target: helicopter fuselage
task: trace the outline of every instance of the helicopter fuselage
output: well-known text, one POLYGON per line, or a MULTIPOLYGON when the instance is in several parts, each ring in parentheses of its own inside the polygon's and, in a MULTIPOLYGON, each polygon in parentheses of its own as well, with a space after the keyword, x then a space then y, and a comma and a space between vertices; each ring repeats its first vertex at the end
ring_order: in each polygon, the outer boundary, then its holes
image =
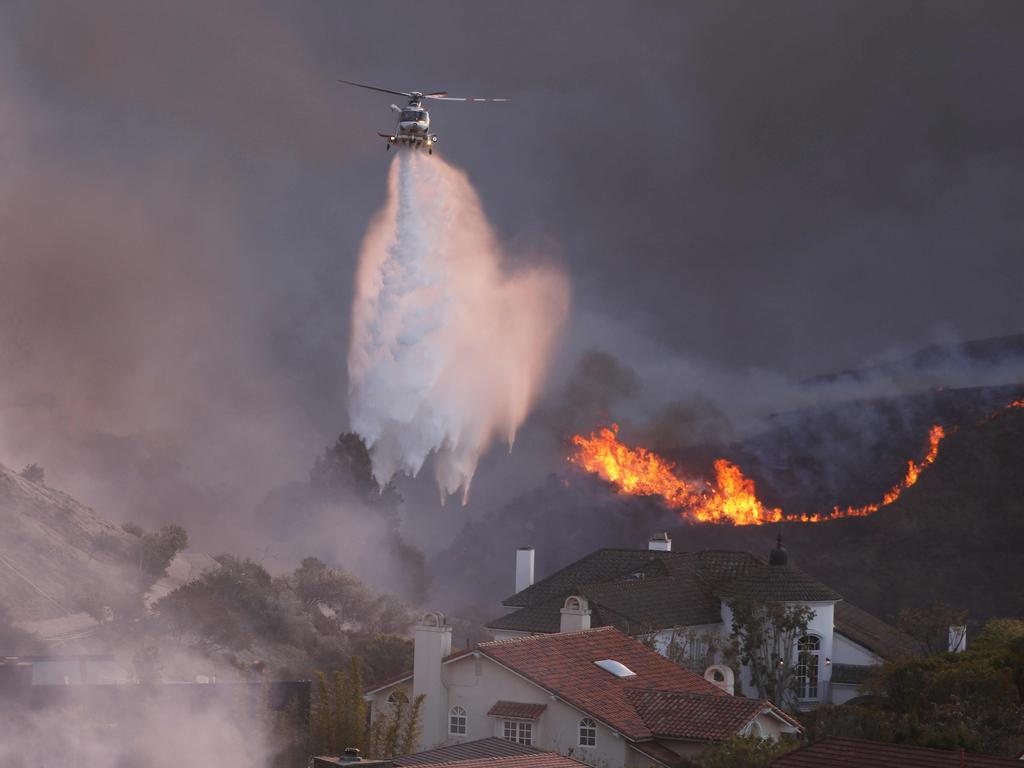
POLYGON ((392 145, 414 148, 425 148, 432 154, 433 144, 437 142, 438 137, 429 133, 430 119, 429 112, 418 104, 412 103, 402 108, 392 105, 395 110, 399 112, 396 134, 378 134, 389 141, 386 148, 390 149, 392 145))

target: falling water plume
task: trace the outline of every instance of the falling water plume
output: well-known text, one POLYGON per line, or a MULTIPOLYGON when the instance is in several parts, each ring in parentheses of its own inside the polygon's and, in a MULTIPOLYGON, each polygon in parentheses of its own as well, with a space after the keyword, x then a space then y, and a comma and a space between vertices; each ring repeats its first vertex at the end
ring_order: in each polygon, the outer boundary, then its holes
POLYGON ((510 273, 505 270, 503 252, 466 175, 435 156, 401 150, 391 163, 387 202, 371 224, 361 248, 352 315, 352 334, 348 358, 351 425, 371 447, 374 475, 382 484, 399 472, 415 475, 433 452, 442 497, 460 490, 465 501, 480 457, 496 436, 511 444, 535 397, 569 306, 569 287, 564 274, 548 266, 535 266, 510 273))

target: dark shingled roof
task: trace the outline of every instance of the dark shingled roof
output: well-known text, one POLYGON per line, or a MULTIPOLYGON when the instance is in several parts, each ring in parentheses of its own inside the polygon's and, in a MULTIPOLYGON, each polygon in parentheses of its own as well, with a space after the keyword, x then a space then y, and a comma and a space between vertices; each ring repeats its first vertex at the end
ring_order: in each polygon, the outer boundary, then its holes
POLYGON ((810 576, 789 565, 767 565, 758 564, 716 590, 721 598, 749 598, 772 602, 816 602, 837 601, 842 599, 841 595, 810 576))
POLYGON ((832 667, 831 683, 836 684, 841 684, 858 685, 864 682, 877 667, 866 665, 859 665, 835 663, 832 667))
POLYGON ((772 768, 820 768, 825 765, 831 768, 998 768, 1014 766, 1020 768, 1021 763, 1012 759, 955 751, 943 750, 835 737, 825 739, 777 758, 771 764, 772 768))
POLYGON ((490 629, 534 633, 550 633, 559 631, 561 610, 565 597, 578 593, 589 600, 592 626, 614 626, 630 634, 682 626, 713 624, 721 621, 720 598, 744 595, 767 600, 790 601, 833 601, 842 599, 839 594, 792 566, 768 566, 763 560, 745 552, 707 550, 694 553, 604 549, 596 551, 505 601, 506 605, 525 606, 489 623, 490 629))
POLYGON ((600 583, 616 580, 630 573, 641 572, 651 575, 663 575, 667 572, 663 561, 680 558, 683 553, 642 550, 612 549, 599 549, 503 601, 505 606, 535 606, 557 597, 566 597, 582 585, 600 583))
POLYGON ((914 640, 896 628, 880 620, 849 602, 844 601, 836 604, 835 609, 834 622, 836 631, 851 640, 875 653, 883 659, 890 660, 908 656, 919 655, 920 650, 914 640))
POLYGON ((518 719, 537 720, 546 709, 547 705, 543 704, 503 701, 497 701, 488 712, 488 716, 505 718, 518 719))
POLYGON ((394 765, 398 767, 452 762, 456 761, 485 758, 498 758, 542 754, 542 750, 500 738, 493 737, 451 745, 404 756, 392 758, 394 765))

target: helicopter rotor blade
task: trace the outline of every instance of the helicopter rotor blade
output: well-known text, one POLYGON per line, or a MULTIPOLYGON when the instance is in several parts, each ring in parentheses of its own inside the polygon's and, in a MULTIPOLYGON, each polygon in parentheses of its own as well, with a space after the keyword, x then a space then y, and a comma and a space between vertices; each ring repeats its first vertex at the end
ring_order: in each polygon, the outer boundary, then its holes
POLYGON ((437 100, 448 101, 477 102, 507 102, 511 99, 503 98, 487 98, 465 97, 438 96, 429 94, 425 94, 424 97, 432 98, 437 100))
POLYGON ((439 98, 446 97, 448 92, 446 91, 438 91, 436 92, 432 92, 421 94, 425 97, 432 98, 439 98))
POLYGON ((401 95, 409 98, 413 97, 411 93, 382 88, 374 86, 346 80, 342 79, 337 80, 342 83, 377 91, 397 95, 401 95))

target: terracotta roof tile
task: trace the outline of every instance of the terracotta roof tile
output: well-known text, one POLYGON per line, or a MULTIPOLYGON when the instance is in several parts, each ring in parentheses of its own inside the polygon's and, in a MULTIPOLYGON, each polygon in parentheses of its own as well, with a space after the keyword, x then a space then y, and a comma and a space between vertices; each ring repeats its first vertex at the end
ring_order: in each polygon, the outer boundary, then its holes
POLYGON ((541 754, 543 750, 495 737, 490 737, 446 746, 409 755, 393 758, 394 766, 399 767, 450 763, 463 760, 476 760, 490 758, 503 758, 541 754))
POLYGON ((480 652, 529 679, 576 707, 601 720, 630 739, 648 738, 653 735, 626 696, 627 688, 643 688, 726 697, 725 693, 699 676, 677 665, 613 628, 601 628, 572 633, 533 636, 481 644, 477 648, 480 652), (621 679, 599 667, 594 662, 606 659, 618 660, 636 674, 621 679))
MULTIPOLYGON (((440 763, 415 763, 420 768, 578 768, 585 764, 553 752, 544 752, 538 754, 503 757, 480 758, 440 763)), ((400 765, 409 765, 407 762, 400 765)))
POLYGON ((645 724, 656 737, 698 740, 723 740, 735 735, 761 712, 770 706, 766 701, 730 696, 713 696, 705 694, 683 693, 654 690, 628 689, 625 694, 645 724))
POLYGON ((833 768, 996 768, 1016 766, 1020 768, 1020 762, 1006 758, 956 751, 942 750, 845 738, 827 738, 777 758, 771 764, 772 768, 819 768, 824 765, 833 768))
POLYGON ((488 716, 504 718, 537 720, 546 709, 548 705, 544 704, 527 703, 504 701, 499 701, 487 712, 488 716))
POLYGON ((654 760, 660 765, 670 768, 682 768, 691 764, 684 758, 669 748, 656 741, 649 741, 631 745, 634 750, 654 760))

